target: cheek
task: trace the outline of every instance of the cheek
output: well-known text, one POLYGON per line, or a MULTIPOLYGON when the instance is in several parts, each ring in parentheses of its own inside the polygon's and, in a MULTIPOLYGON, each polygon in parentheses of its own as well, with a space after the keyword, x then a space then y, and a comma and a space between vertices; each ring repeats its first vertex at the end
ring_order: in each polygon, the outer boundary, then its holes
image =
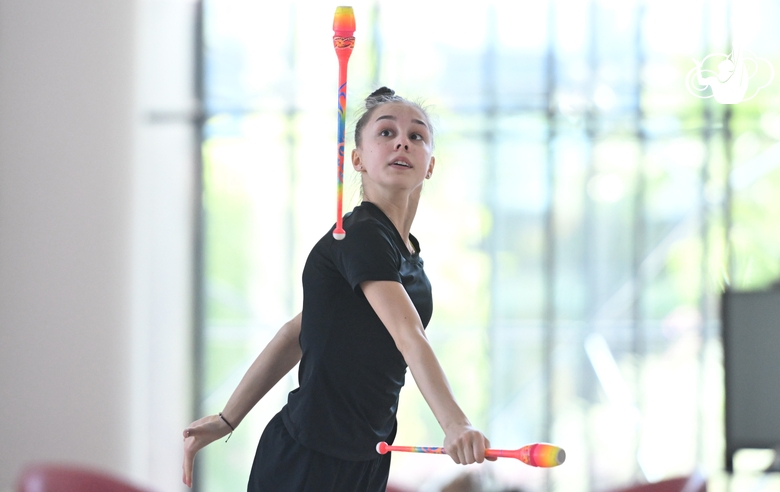
POLYGON ((392 151, 392 145, 385 142, 377 142, 371 149, 371 153, 373 156, 377 156, 385 154, 388 152, 392 151))
POLYGON ((373 146, 366 149, 364 156, 364 160, 365 164, 370 165, 374 164, 378 159, 379 154, 380 156, 380 150, 377 146, 373 146))

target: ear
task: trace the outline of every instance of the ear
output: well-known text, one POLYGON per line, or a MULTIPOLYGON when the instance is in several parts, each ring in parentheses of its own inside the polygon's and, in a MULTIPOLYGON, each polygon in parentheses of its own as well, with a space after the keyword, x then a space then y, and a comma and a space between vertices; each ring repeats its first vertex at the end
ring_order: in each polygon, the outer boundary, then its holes
POLYGON ((435 165, 435 157, 431 156, 426 175, 426 179, 430 179, 431 175, 432 176, 435 165))
POLYGON ((353 149, 351 155, 352 162, 353 168, 356 172, 363 172, 364 170, 360 156, 360 155, 357 149, 353 149))

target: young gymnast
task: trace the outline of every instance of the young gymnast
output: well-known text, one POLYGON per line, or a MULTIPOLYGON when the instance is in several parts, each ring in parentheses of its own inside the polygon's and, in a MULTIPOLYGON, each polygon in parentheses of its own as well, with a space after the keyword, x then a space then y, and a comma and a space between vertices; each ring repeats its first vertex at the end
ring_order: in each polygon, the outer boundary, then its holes
POLYGON ((248 492, 385 492, 390 466, 390 454, 378 455, 375 448, 379 441, 392 442, 395 436, 398 401, 407 366, 445 434, 444 447, 456 464, 482 463, 489 440, 473 426, 458 405, 424 331, 433 313, 431 286, 425 274, 418 241, 410 232, 424 180, 431 178, 434 168, 433 133, 426 110, 383 87, 366 98, 366 110, 356 125, 352 165, 361 177, 364 202, 344 217, 345 240, 334 240, 331 229, 313 248, 303 269, 303 311, 284 325, 256 359, 220 413, 197 420, 184 431, 183 482, 191 487, 194 456, 201 448, 233 431, 261 398, 299 362, 299 387, 290 393, 287 404, 268 424, 259 442, 248 484, 248 492))

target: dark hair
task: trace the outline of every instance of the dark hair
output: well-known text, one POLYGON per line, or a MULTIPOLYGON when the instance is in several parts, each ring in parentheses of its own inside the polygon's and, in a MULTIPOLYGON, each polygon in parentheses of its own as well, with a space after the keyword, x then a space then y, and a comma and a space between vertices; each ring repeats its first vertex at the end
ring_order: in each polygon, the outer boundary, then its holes
POLYGON ((363 128, 376 108, 384 104, 391 103, 403 103, 411 106, 419 110, 423 115, 428 125, 431 138, 433 138, 433 129, 430 123, 430 118, 426 110, 420 104, 408 100, 395 94, 393 90, 383 86, 371 93, 365 100, 365 108, 364 112, 358 120, 355 126, 354 138, 356 147, 360 147, 361 143, 361 136, 363 128))

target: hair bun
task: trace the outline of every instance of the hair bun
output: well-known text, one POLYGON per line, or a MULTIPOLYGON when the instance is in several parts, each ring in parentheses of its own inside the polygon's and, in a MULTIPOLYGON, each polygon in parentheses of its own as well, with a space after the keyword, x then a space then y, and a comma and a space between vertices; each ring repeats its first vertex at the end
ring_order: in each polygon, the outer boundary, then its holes
POLYGON ((365 108, 369 110, 378 105, 384 103, 403 99, 395 95, 395 91, 384 86, 371 93, 365 100, 365 108))
POLYGON ((389 96, 391 97, 395 95, 395 92, 387 87, 383 86, 373 92, 369 95, 367 99, 380 98, 385 96, 389 96))

